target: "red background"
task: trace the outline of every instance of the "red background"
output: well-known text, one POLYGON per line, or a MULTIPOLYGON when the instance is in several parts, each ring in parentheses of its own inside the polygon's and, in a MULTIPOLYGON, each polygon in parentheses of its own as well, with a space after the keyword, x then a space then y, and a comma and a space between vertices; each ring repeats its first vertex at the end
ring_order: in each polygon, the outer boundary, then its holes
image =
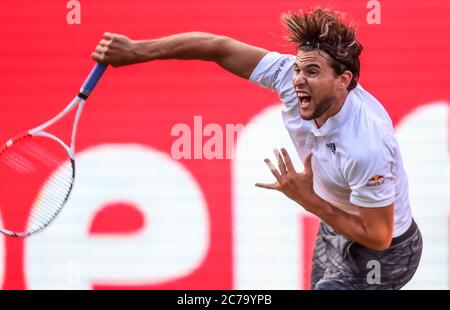
MULTIPOLYGON (((99 0, 95 1, 81 1, 81 25, 69 25, 66 21, 66 1, 4 1, 0 3, 0 141, 4 141, 27 128, 35 126, 53 115, 72 99, 93 64, 90 54, 105 31, 123 33, 134 39, 153 38, 186 31, 203 31, 227 35, 254 45, 281 52, 294 53, 293 48, 283 40, 283 31, 279 19, 281 13, 320 4, 327 5, 348 13, 359 23, 359 38, 363 46, 361 83, 383 103, 396 124, 415 107, 426 102, 450 99, 450 43, 447 36, 450 31, 450 2, 433 0, 423 1, 381 1, 381 25, 369 25, 366 21, 366 1, 283 1, 264 0, 190 1, 99 0)), ((110 67, 84 110, 78 133, 78 151, 100 143, 138 143, 147 145, 169 154, 173 139, 170 135, 171 127, 177 123, 192 124, 194 115, 202 115, 204 123, 217 123, 224 126, 230 123, 246 123, 256 114, 277 100, 276 95, 223 71, 215 64, 198 61, 175 61, 156 62, 116 69, 110 67)), ((183 288, 196 289, 203 288, 226 289, 233 288, 232 262, 233 238, 232 233, 230 160, 182 160, 182 164, 190 171, 200 185, 210 210, 211 232, 211 246, 203 266, 190 275, 173 282, 139 288, 179 289, 183 288)), ((5 252, 5 272, 3 288, 27 288, 23 275, 24 242, 20 240, 7 238, 5 252)), ((68 128, 61 128, 67 138, 69 133, 68 128)), ((109 230, 115 225, 112 219, 109 230)))

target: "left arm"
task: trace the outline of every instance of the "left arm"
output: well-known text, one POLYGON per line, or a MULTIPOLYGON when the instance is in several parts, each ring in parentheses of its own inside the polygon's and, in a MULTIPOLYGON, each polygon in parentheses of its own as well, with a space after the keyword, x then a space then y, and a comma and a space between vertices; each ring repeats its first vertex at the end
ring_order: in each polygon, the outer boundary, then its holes
POLYGON ((379 251, 382 251, 388 248, 392 239, 394 216, 394 205, 392 204, 382 208, 359 208, 359 215, 355 215, 345 212, 319 197, 313 190, 313 173, 311 167, 311 154, 305 159, 305 169, 302 173, 297 173, 286 150, 282 149, 283 158, 276 149, 275 154, 278 159, 278 171, 267 158, 265 161, 278 181, 273 184, 256 184, 256 186, 280 191, 299 204, 306 210, 318 216, 337 231, 351 240, 355 241, 368 248, 379 251))
POLYGON ((355 241, 368 248, 379 251, 385 250, 389 247, 392 240, 394 212, 394 204, 380 208, 365 208, 359 207, 359 215, 350 214, 332 205, 315 194, 310 199, 305 201, 302 205, 306 210, 318 216, 328 224, 333 227, 336 231, 350 239, 355 241))

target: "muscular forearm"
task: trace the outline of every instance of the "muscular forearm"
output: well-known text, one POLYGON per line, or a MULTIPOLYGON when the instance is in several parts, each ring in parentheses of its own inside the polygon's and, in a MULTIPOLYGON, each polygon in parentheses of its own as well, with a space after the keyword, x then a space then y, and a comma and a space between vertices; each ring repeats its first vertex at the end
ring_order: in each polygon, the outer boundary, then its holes
POLYGON ((207 33, 197 32, 191 32, 189 33, 181 33, 158 39, 135 41, 136 45, 135 51, 138 62, 142 62, 163 59, 195 59, 213 61, 217 61, 221 58, 220 45, 226 41, 226 37, 216 35, 207 33))
POLYGON ((228 37, 206 33, 198 32, 192 32, 177 34, 157 39, 145 40, 132 40, 123 35, 106 33, 92 54, 93 59, 101 63, 110 64, 114 66, 122 66, 156 60, 161 59, 195 59, 215 62, 228 71, 236 75, 244 78, 248 78, 253 70, 262 58, 268 51, 264 49, 249 45, 228 37))
POLYGON ((348 213, 332 205, 328 202, 317 196, 315 200, 303 207, 323 220, 332 227, 339 233, 351 240, 355 241, 368 248, 375 250, 382 251, 389 247, 391 242, 392 232, 388 229, 383 229, 379 227, 374 228, 370 225, 362 220, 359 216, 348 213))

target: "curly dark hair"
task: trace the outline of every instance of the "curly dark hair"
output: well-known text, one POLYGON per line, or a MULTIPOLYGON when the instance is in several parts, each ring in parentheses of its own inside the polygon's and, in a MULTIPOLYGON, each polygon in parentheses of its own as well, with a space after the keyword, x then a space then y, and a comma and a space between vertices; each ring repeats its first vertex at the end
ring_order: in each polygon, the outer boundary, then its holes
POLYGON ((323 51, 331 57, 331 65, 337 75, 341 74, 346 70, 352 71, 353 78, 348 87, 349 91, 356 87, 360 74, 360 62, 359 57, 363 48, 360 42, 357 40, 355 26, 344 24, 344 15, 337 11, 330 9, 319 8, 302 11, 297 13, 289 12, 282 15, 282 21, 287 28, 288 32, 288 41, 295 43, 298 50, 309 51, 316 49, 320 52, 323 51))

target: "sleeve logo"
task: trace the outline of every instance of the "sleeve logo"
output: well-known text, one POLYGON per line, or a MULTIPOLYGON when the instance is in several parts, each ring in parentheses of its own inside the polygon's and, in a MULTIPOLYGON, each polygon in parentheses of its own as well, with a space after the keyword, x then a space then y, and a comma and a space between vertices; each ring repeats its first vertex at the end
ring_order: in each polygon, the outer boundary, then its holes
POLYGON ((377 175, 373 177, 366 183, 367 188, 368 187, 374 187, 379 186, 383 184, 384 184, 384 177, 379 175, 377 175))

